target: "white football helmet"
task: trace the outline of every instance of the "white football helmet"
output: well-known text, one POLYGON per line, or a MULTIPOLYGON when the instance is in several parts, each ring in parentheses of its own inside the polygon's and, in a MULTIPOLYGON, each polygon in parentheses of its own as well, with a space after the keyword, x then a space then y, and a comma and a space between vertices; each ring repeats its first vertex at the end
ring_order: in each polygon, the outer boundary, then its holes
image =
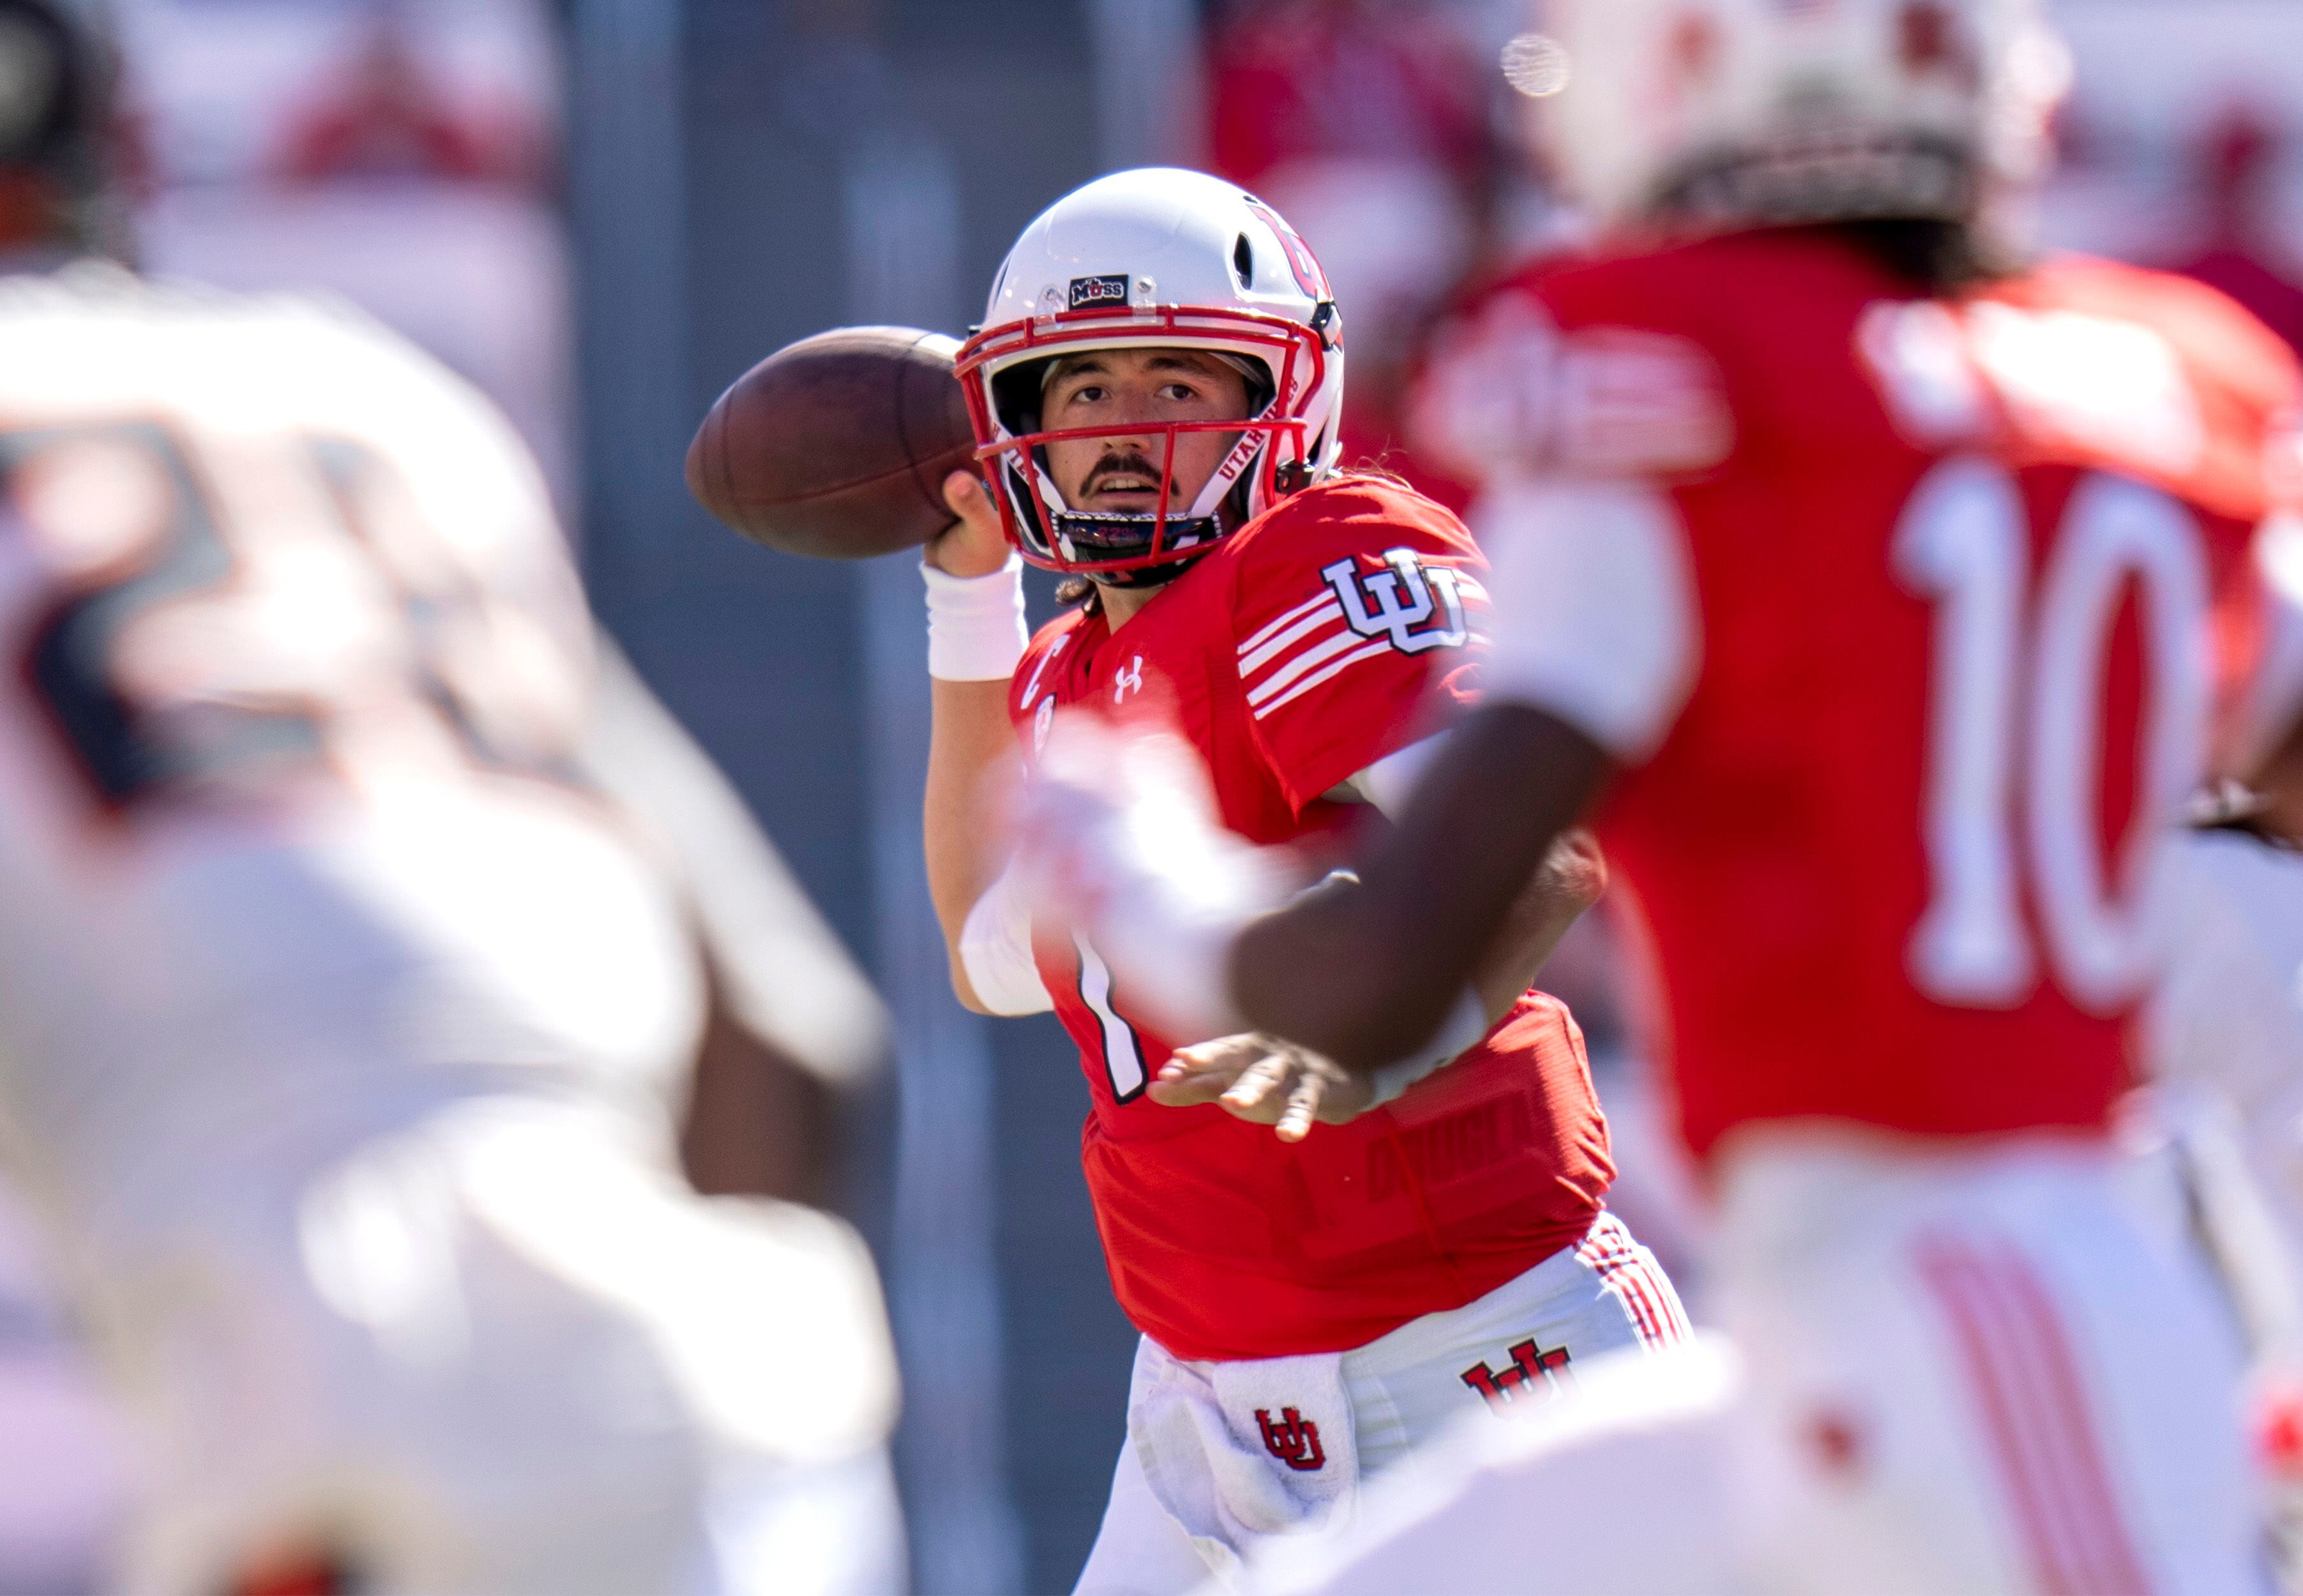
POLYGON ((1120 585, 1157 582, 1285 495, 1327 477, 1341 455, 1337 430, 1345 368, 1340 319, 1324 273, 1310 249, 1273 209, 1232 184, 1191 171, 1154 167, 1101 177, 1063 198, 1028 225, 1001 266, 982 327, 960 351, 957 371, 966 390, 979 448, 1010 537, 1031 563, 1120 585), (1230 356, 1249 373, 1254 409, 1249 419, 1045 431, 1040 427, 1041 378, 1046 361, 1076 351, 1135 346, 1201 348, 1230 356), (1043 445, 1054 439, 1142 435, 1148 430, 1166 433, 1160 503, 1151 513, 1084 512, 1067 505, 1047 469, 1043 445), (1191 504, 1170 514, 1167 471, 1178 432, 1239 432, 1244 435, 1191 504))
POLYGON ((1535 102, 1536 136, 1565 183, 1606 222, 1644 218, 1698 228, 1887 217, 1970 218, 1994 188, 2030 180, 2045 163, 2047 119, 2069 80, 2068 56, 2036 0, 1543 0, 1543 34, 1515 40, 1506 71, 1535 102))

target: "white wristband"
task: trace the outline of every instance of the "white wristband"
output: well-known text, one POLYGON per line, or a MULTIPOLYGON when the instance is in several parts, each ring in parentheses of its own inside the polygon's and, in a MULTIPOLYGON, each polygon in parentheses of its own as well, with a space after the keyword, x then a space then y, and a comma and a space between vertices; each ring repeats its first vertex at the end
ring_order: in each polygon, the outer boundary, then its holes
POLYGON ((921 568, 927 589, 929 673, 935 679, 956 681, 1004 680, 1012 675, 1029 642, 1019 557, 1013 552, 1000 570, 973 578, 954 576, 924 562, 921 568))
POLYGON ((1438 1032, 1419 1051, 1373 1071, 1374 1096, 1369 1107, 1381 1106, 1400 1097, 1407 1089, 1450 1062, 1480 1041, 1490 1028, 1485 1005, 1475 990, 1466 989, 1438 1032))

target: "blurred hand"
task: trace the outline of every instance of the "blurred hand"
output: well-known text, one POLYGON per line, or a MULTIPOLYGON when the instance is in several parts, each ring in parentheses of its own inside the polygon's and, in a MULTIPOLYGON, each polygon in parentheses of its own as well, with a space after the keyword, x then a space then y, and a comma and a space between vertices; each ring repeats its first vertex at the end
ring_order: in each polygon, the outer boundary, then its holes
POLYGON ((973 470, 961 470, 951 473, 943 483, 943 499, 958 519, 926 544, 923 555, 926 562, 950 575, 962 578, 980 577, 997 571, 1005 564, 1010 551, 999 512, 991 502, 982 477, 973 470))
POLYGON ((1565 904, 1573 904, 1578 912, 1597 903, 1605 894, 1609 880, 1607 862, 1594 835, 1587 829, 1576 826, 1562 832, 1547 856, 1540 873, 1547 890, 1565 904))
POLYGON ((1256 847, 1223 826, 1204 763, 1176 733, 1150 724, 1115 724, 1090 706, 1076 705, 1054 714, 1014 813, 1015 866, 1042 928, 1068 928, 1086 939, 1154 1029, 1168 1036, 1222 1037, 1248 1028, 1229 1000, 1225 965, 1240 928, 1286 902, 1300 882, 1301 859, 1285 849, 1256 847))
POLYGON ((1290 1143, 1302 1141, 1316 1123, 1342 1124, 1368 1109, 1374 1091, 1371 1079, 1349 1076, 1329 1060, 1280 1039, 1249 1032, 1182 1048, 1162 1067, 1149 1091, 1155 1102, 1179 1108, 1213 1102, 1236 1117, 1253 1123, 1276 1126, 1278 1138, 1290 1143))

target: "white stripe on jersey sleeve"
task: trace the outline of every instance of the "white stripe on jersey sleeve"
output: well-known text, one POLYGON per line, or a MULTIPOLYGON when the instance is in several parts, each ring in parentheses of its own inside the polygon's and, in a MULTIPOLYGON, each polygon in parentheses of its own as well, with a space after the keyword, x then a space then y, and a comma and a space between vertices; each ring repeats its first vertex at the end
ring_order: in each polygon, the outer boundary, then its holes
POLYGON ((1497 484, 1473 508, 1468 520, 1492 562, 1487 583, 1494 600, 1495 654, 1487 676, 1487 701, 1517 703, 1548 711, 1581 729, 1621 760, 1639 764, 1658 747, 1693 688, 1701 657, 1700 623, 1682 521, 1667 494, 1631 480, 1549 480, 1497 484))
POLYGON ((1238 645, 1238 654, 1244 660, 1261 648, 1278 632, 1320 606, 1334 602, 1333 591, 1323 587, 1320 593, 1280 615, 1238 645))
MULTIPOLYGON (((1251 686, 1246 695, 1250 704, 1259 705, 1303 675, 1363 640, 1350 629, 1341 629, 1314 645, 1300 648, 1285 663, 1275 667, 1251 686)), ((1390 646, 1388 639, 1376 639, 1382 647, 1390 646)))
MULTIPOLYGON (((1330 680, 1350 666, 1390 650, 1392 646, 1388 639, 1379 639, 1365 644, 1300 681, 1279 697, 1253 709, 1253 717, 1260 721, 1297 697, 1330 680)), ((1334 641, 1338 646, 1348 646, 1354 639, 1351 634, 1346 634, 1334 641)), ((1266 683, 1267 688, 1278 683, 1266 683)), ((1252 703, 1256 695, 1250 694, 1252 703)))
POLYGON ((1331 595, 1323 601, 1319 601, 1303 619, 1251 653, 1244 650, 1238 664, 1244 680, 1282 655, 1292 646, 1343 619, 1341 606, 1331 595))

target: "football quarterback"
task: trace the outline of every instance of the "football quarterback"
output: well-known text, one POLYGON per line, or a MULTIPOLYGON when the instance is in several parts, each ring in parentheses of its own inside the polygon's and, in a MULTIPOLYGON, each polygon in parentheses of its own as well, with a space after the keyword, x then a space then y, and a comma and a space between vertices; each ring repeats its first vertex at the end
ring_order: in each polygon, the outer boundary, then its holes
POLYGON ((1032 759, 1059 713, 1166 728, 1196 751, 1228 837, 1282 848, 1308 874, 1388 808, 1453 702, 1476 699, 1486 652, 1485 562, 1454 516, 1388 477, 1342 469, 1334 431, 1345 365, 1343 319, 1313 252, 1272 209, 1225 182, 1182 170, 1142 170, 1105 177, 1065 198, 1028 226, 1001 267, 982 328, 959 354, 986 480, 957 472, 946 490, 959 523, 926 551, 934 722, 926 809, 929 871, 963 998, 995 1014, 1053 1010, 1078 1045, 1092 1098, 1082 1152, 1115 1292, 1141 1332, 1122 1458, 1081 1592, 1187 1591, 1276 1535, 1348 1517, 1358 1490, 1455 1420, 1526 1411, 1607 1352, 1670 1347, 1687 1330, 1675 1292, 1649 1255, 1600 1204, 1614 1172, 1578 1030, 1563 1004, 1528 987, 1549 947, 1599 888, 1601 865, 1582 842, 1519 874, 1514 928, 1492 959, 1452 983, 1450 1022, 1430 1045, 1368 1081, 1338 1082, 1279 1043, 1177 1024, 1160 980, 1114 977, 1100 937, 1076 938, 1026 912, 987 781, 1032 759), (1019 567, 1024 560, 1072 578, 1076 606, 1027 638, 1019 567))

